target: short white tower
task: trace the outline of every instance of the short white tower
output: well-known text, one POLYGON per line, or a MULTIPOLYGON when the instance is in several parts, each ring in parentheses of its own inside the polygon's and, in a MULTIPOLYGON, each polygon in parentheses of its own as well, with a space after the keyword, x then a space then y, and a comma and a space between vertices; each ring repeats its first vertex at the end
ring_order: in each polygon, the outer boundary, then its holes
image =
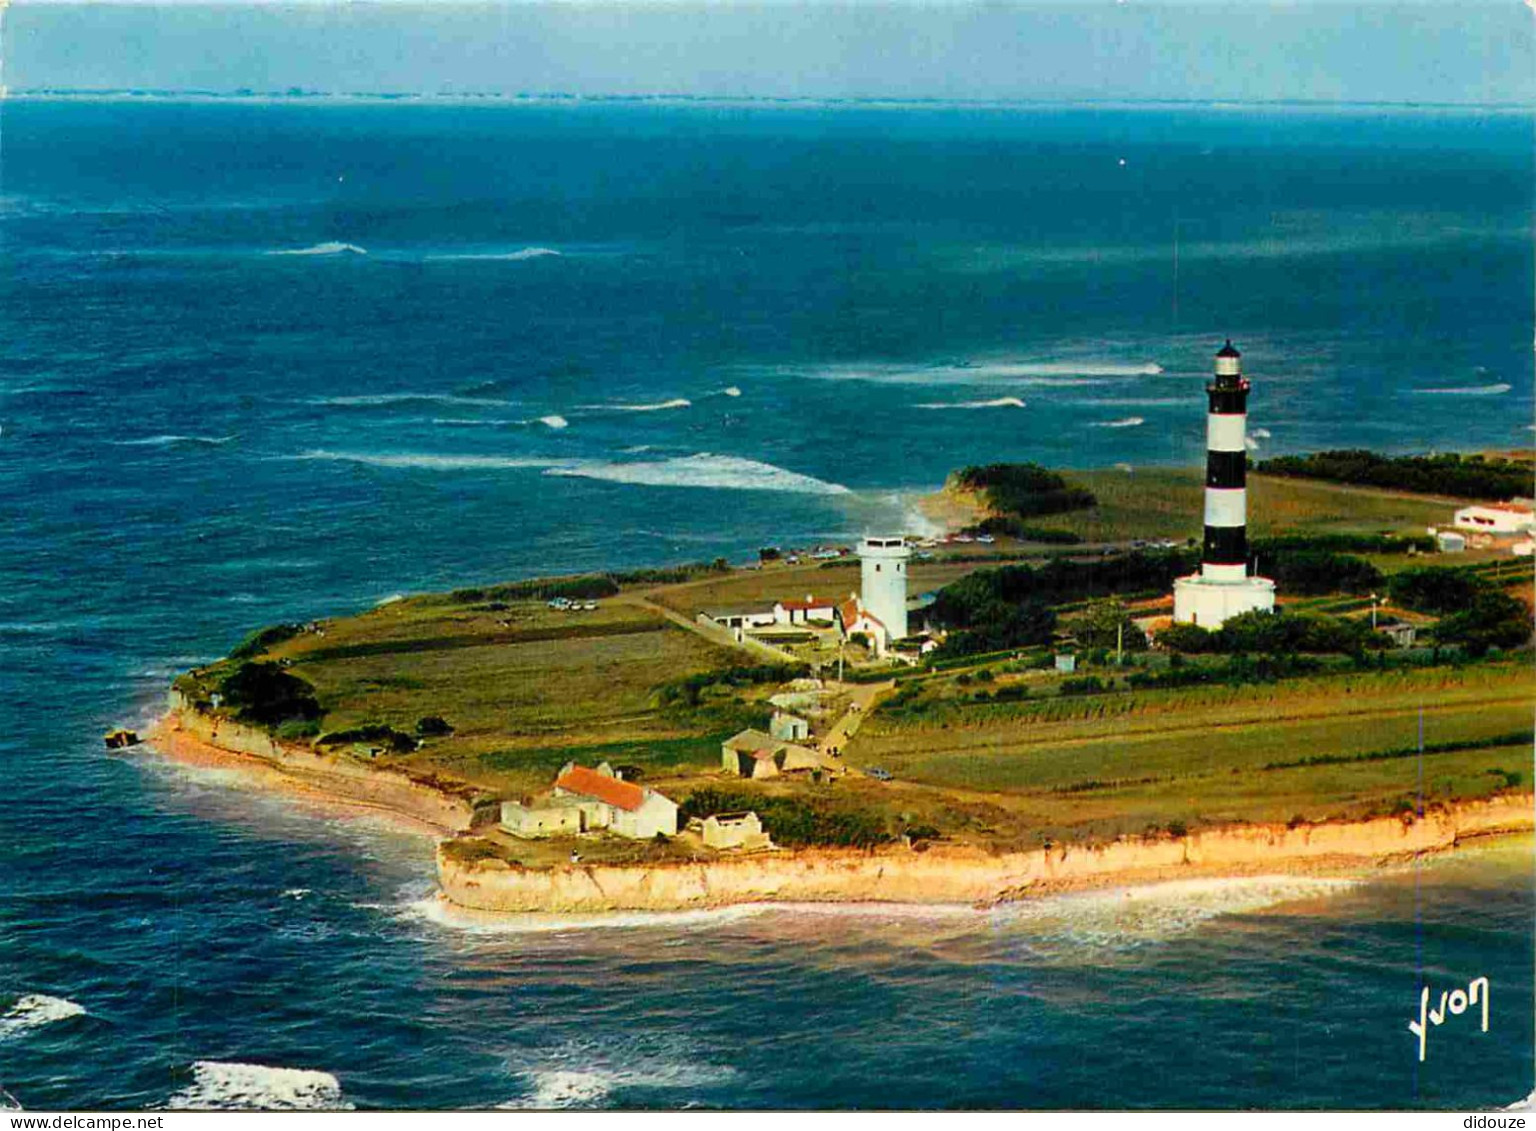
POLYGON ((884 625, 891 641, 902 639, 908 635, 907 605, 907 576, 911 550, 902 537, 865 537, 857 548, 861 563, 861 587, 860 602, 863 608, 884 625))

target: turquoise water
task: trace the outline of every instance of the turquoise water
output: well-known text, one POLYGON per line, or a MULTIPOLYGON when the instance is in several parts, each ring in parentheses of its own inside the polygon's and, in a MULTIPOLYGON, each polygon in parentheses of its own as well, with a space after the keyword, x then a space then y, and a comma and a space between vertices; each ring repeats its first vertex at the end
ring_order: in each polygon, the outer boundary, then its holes
POLYGON ((788 910, 495 928, 438 914, 424 841, 244 789, 223 775, 101 753, 104 728, 154 715, 167 680, 264 623, 362 608, 391 594, 556 571, 748 555, 760 545, 843 538, 909 521, 910 500, 960 463, 1023 458, 1064 466, 1197 462, 1208 356, 1228 334, 1245 350, 1259 454, 1351 445, 1399 450, 1528 444, 1532 412, 1530 116, 1238 111, 196 105, 5 102, 0 235, 0 752, 9 785, 0 834, 0 1083, 28 1108, 169 1105, 915 1107, 1448 1107, 1505 1105, 1531 1092, 1532 877, 1529 841, 1357 885, 1268 880, 1056 899, 1003 913, 788 910), (1483 975, 1494 988, 1490 1034, 1450 1022, 1434 1031, 1423 1066, 1407 1028, 1424 978, 1437 993, 1483 975))

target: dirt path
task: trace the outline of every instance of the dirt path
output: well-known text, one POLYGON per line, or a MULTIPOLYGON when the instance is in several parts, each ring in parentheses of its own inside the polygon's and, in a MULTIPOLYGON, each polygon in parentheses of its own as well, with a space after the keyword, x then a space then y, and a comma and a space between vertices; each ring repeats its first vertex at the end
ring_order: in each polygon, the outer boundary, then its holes
POLYGON ((716 645, 750 652, 758 657, 780 662, 798 664, 802 662, 791 653, 748 636, 738 641, 732 631, 719 625, 709 624, 690 618, 645 596, 636 595, 633 599, 634 603, 650 611, 660 614, 675 625, 691 632, 716 645))
POLYGON ((833 725, 821 741, 821 747, 824 752, 841 751, 850 737, 856 732, 881 695, 894 690, 895 680, 880 683, 852 685, 849 692, 850 702, 849 708, 833 725))

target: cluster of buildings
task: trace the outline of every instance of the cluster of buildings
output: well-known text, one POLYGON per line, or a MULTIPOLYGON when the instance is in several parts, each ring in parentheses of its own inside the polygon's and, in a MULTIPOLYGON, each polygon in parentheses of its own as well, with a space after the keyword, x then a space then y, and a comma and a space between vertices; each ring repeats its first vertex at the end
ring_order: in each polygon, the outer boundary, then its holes
POLYGON ((764 780, 786 775, 805 774, 813 777, 840 775, 844 768, 836 757, 805 744, 809 739, 809 725, 806 720, 784 712, 776 712, 771 720, 768 734, 750 727, 722 742, 722 769, 732 776, 754 780, 764 780))
POLYGON ((660 834, 669 837, 677 835, 677 804, 662 794, 625 779, 606 762, 594 769, 569 762, 562 768, 549 794, 537 799, 502 802, 501 825, 508 833, 527 839, 568 836, 604 830, 623 837, 645 840, 660 834))
MULTIPOLYGON (((861 570, 861 589, 841 599, 807 594, 805 598, 777 601, 771 606, 708 609, 698 615, 701 621, 729 628, 740 642, 748 634, 771 638, 785 630, 798 630, 811 634, 836 632, 842 641, 860 636, 874 655, 881 658, 901 654, 895 644, 909 639, 914 618, 926 601, 910 602, 908 595, 908 575, 913 548, 900 536, 864 537, 857 549, 861 570)), ((924 643, 919 643, 914 650, 924 651, 924 643)))
MULTIPOLYGON (((501 829, 519 839, 536 840, 603 832, 635 840, 648 840, 660 835, 670 838, 678 833, 678 805, 660 793, 627 780, 607 762, 593 769, 570 762, 561 769, 550 792, 539 797, 501 803, 501 829)), ((757 813, 746 811, 716 814, 689 823, 690 830, 698 833, 706 847, 717 850, 763 851, 774 847, 757 813)))
POLYGON ((1506 549, 1516 556, 1532 556, 1536 549, 1536 513, 1531 500, 1516 499, 1499 503, 1469 505, 1454 512, 1451 529, 1429 527, 1428 533, 1436 538, 1438 547, 1443 552, 1462 552, 1468 549, 1506 549))

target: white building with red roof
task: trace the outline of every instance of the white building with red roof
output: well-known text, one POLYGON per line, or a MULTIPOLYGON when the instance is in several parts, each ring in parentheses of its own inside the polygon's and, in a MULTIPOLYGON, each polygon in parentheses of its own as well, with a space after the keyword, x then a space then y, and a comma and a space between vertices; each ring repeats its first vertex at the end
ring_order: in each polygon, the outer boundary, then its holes
POLYGON ((877 657, 886 655, 891 641, 891 635, 884 622, 863 605, 858 597, 852 597, 839 606, 837 619, 844 637, 849 639, 856 634, 861 634, 868 639, 871 649, 877 657))
POLYGON ((788 599, 777 602, 773 610, 775 622, 781 625, 803 625, 811 621, 820 620, 830 622, 834 619, 836 603, 832 598, 819 598, 808 593, 804 599, 788 599))
POLYGON ((570 763, 563 767, 548 798, 532 803, 507 801, 502 804, 502 826, 516 837, 536 838, 604 831, 635 839, 649 839, 658 834, 676 836, 678 805, 660 793, 622 779, 606 762, 594 769, 570 763))

